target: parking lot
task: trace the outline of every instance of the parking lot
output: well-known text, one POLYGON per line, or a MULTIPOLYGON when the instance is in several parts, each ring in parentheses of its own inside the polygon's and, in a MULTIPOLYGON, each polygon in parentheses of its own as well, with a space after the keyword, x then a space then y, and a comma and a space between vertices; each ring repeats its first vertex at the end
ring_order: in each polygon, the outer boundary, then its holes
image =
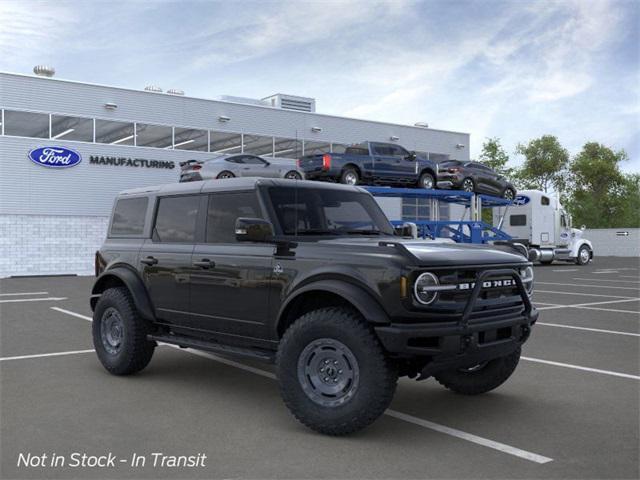
POLYGON ((351 437, 333 438, 315 434, 295 421, 282 402, 270 366, 160 345, 149 367, 132 377, 112 377, 102 368, 92 350, 88 296, 93 277, 12 278, 0 281, 1 478, 541 478, 638 478, 639 473, 640 281, 639 258, 598 258, 587 267, 565 264, 536 267, 535 302, 541 314, 515 375, 501 388, 483 396, 467 397, 450 393, 431 379, 420 382, 402 378, 390 410, 371 427, 351 437), (207 455, 205 467, 139 467, 117 462, 114 468, 17 467, 20 453, 69 455, 73 452, 101 455, 111 452, 120 459, 160 452, 170 455, 207 455))

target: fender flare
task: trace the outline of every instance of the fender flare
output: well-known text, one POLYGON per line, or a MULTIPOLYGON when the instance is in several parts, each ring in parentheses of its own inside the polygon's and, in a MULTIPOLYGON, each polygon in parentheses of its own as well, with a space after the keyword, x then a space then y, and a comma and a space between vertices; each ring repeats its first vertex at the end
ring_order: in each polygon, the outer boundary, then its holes
POLYGON ((571 257, 576 259, 580 248, 584 245, 586 245, 589 249, 591 253, 591 258, 593 258, 594 251, 593 248, 592 244, 589 240, 585 239, 579 239, 573 246, 571 252, 571 257))
POLYGON ((367 322, 378 324, 389 324, 390 320, 388 315, 377 300, 363 288, 347 282, 343 280, 333 279, 311 281, 293 292, 281 307, 278 313, 276 329, 278 329, 285 317, 286 312, 296 299, 306 293, 313 291, 323 291, 337 295, 343 298, 354 306, 363 316, 367 322))
POLYGON ((91 296, 91 307, 93 311, 98 298, 104 290, 104 287, 110 279, 117 279, 123 283, 127 287, 131 294, 137 310, 144 319, 152 321, 155 320, 155 314, 150 300, 143 282, 139 275, 129 268, 122 266, 115 266, 101 274, 97 279, 92 289, 91 296))

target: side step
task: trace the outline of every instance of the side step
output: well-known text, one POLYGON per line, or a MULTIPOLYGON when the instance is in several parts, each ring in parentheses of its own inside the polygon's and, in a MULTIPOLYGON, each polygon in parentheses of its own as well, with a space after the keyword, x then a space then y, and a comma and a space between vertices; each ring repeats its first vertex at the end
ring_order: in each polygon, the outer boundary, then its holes
POLYGON ((147 335, 147 339, 160 342, 177 345, 182 348, 191 348, 199 350, 224 354, 243 356, 252 358, 270 363, 274 363, 276 354, 272 351, 254 348, 246 348, 235 346, 231 346, 212 341, 207 341, 195 339, 189 337, 173 335, 147 335))

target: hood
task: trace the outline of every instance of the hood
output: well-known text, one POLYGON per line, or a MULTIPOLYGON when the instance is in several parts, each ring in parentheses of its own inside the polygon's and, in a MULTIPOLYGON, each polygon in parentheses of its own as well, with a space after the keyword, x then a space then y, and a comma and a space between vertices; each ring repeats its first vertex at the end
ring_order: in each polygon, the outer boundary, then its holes
POLYGON ((379 246, 380 242, 390 242, 400 244, 405 247, 415 259, 416 263, 422 266, 486 265, 517 264, 529 261, 522 256, 516 253, 508 246, 477 245, 449 243, 434 241, 410 240, 391 237, 376 237, 350 238, 339 238, 328 240, 322 240, 321 243, 330 243, 335 245, 356 246, 363 247, 370 246, 377 249, 382 248, 393 248, 388 246, 379 246))

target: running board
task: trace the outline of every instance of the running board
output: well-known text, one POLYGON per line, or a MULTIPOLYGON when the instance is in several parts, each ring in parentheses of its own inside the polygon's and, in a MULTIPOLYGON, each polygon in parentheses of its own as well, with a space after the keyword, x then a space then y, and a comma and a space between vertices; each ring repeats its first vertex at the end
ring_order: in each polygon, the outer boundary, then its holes
POLYGON ((211 352, 239 356, 243 356, 252 358, 270 363, 274 363, 276 354, 268 350, 225 345, 217 342, 194 339, 189 337, 173 335, 153 335, 149 334, 146 339, 159 342, 176 345, 182 348, 191 348, 211 352))

